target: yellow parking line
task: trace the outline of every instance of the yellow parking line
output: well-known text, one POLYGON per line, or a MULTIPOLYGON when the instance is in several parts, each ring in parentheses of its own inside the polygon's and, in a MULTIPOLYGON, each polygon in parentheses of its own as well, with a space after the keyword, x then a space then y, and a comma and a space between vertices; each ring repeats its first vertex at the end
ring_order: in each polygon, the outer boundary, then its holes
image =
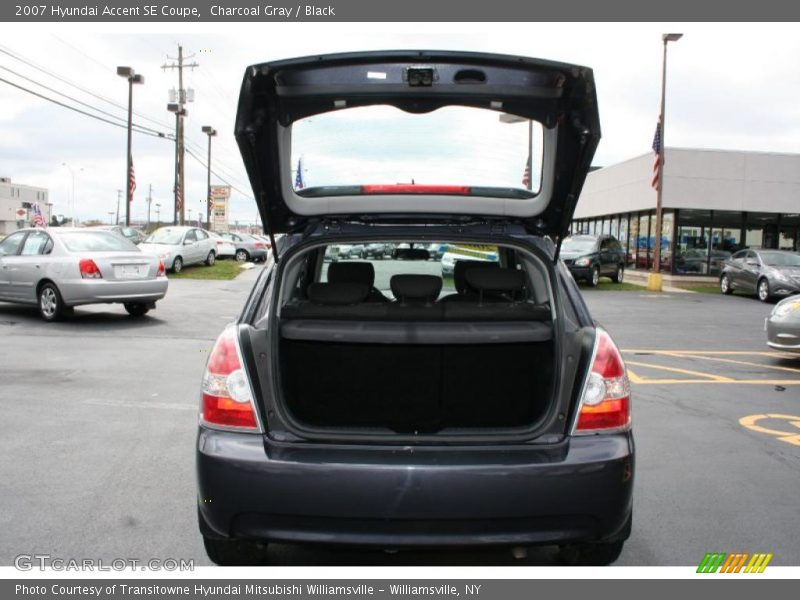
POLYGON ((670 354, 678 354, 691 356, 696 355, 717 355, 721 356, 728 355, 734 356, 738 355, 743 356, 764 356, 782 358, 797 356, 790 353, 769 351, 730 351, 708 350, 670 350, 638 349, 623 349, 622 353, 653 354, 657 355, 670 354))
MULTIPOLYGON (((751 366, 788 372, 796 374, 800 373, 800 369, 753 362, 722 358, 715 356, 691 355, 691 358, 735 364, 747 366, 751 366)), ((678 358, 683 358, 687 356, 678 352, 666 352, 661 355, 668 356, 672 356, 678 358)))
POLYGON ((637 383, 642 385, 665 384, 731 384, 754 385, 769 385, 773 386, 777 385, 786 386, 800 386, 800 380, 751 380, 729 379, 722 380, 706 379, 656 379, 643 378, 635 382, 631 379, 632 383, 637 383))
POLYGON ((631 361, 626 361, 626 364, 638 366, 671 372, 698 377, 706 378, 710 381, 721 382, 731 382, 736 380, 727 377, 706 373, 696 371, 663 366, 631 361))

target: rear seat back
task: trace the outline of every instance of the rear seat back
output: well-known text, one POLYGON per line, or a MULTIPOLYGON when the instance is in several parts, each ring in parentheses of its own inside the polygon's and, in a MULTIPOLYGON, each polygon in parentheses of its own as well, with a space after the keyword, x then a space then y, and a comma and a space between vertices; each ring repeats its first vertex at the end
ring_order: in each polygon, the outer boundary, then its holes
POLYGON ((399 320, 441 320, 443 315, 442 307, 436 303, 442 288, 442 278, 431 275, 404 274, 391 276, 390 286, 395 297, 395 302, 389 305, 389 318, 399 320))
POLYGON ((334 262, 329 265, 327 275, 328 282, 333 283, 357 283, 366 285, 368 287, 367 302, 388 302, 388 299, 378 290, 374 286, 375 276, 375 272, 373 264, 369 262, 349 262, 334 262))
POLYGON ((282 308, 281 316, 285 319, 302 319, 360 321, 504 321, 550 321, 551 313, 549 306, 533 304, 525 299, 526 278, 524 272, 512 269, 502 269, 487 265, 467 270, 466 283, 475 291, 458 302, 436 302, 442 287, 442 279, 438 276, 409 274, 396 275, 391 278, 390 285, 396 300, 390 303, 368 301, 370 289, 364 282, 343 281, 311 284, 307 289, 307 300, 293 301, 282 308))

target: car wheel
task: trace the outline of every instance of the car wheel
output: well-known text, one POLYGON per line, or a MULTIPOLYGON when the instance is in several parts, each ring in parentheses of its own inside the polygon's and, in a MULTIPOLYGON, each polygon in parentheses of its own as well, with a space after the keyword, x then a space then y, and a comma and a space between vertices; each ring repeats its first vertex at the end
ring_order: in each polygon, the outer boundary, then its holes
POLYGON ((722 294, 729 295, 733 293, 733 289, 731 286, 729 277, 727 274, 723 274, 720 280, 720 290, 722 294))
POLYGON ((759 280, 757 287, 757 294, 759 299, 763 302, 768 302, 771 297, 771 292, 768 281, 765 277, 759 280))
POLYGON ((150 310, 148 306, 142 303, 130 302, 124 304, 124 309, 133 317, 142 317, 150 310))
POLYGON ((249 260, 249 254, 246 250, 242 249, 240 249, 236 251, 235 258, 237 261, 242 262, 249 260))
POLYGON ((171 270, 175 273, 179 273, 182 271, 183 265, 183 261, 181 257, 176 257, 173 262, 172 268, 171 270))
POLYGON ((38 295, 38 306, 41 317, 46 321, 50 322, 58 320, 63 316, 65 307, 61 296, 55 284, 48 282, 41 286, 38 295))
POLYGON ((613 542, 605 542, 578 544, 567 545, 560 548, 559 555, 560 559, 569 566, 603 566, 608 565, 616 561, 619 558, 625 542, 621 540, 613 542))
POLYGON ((213 266, 215 262, 216 258, 215 252, 214 251, 210 251, 204 263, 208 266, 213 266))
POLYGON ((599 284, 600 272, 598 266, 594 266, 592 269, 590 278, 589 283, 591 287, 595 287, 599 284))
POLYGON ((220 540, 203 536, 204 545, 208 557, 216 564, 222 566, 254 566, 267 564, 267 544, 245 540, 220 540))
POLYGON ((618 266, 615 275, 611 278, 614 283, 622 283, 624 275, 624 269, 622 266, 618 266))

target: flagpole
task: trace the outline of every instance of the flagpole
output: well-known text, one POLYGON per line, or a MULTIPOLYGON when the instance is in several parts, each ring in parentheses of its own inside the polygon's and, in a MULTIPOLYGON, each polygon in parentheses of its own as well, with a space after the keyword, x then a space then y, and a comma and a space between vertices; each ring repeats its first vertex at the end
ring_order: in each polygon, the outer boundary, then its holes
POLYGON ((663 174, 665 159, 665 99, 666 81, 667 47, 669 41, 677 41, 683 34, 662 34, 663 48, 661 94, 659 123, 660 131, 660 147, 658 169, 655 234, 655 246, 653 256, 653 262, 651 274, 649 275, 647 288, 651 291, 662 291, 662 279, 660 268, 662 235, 662 203, 664 179, 663 174))

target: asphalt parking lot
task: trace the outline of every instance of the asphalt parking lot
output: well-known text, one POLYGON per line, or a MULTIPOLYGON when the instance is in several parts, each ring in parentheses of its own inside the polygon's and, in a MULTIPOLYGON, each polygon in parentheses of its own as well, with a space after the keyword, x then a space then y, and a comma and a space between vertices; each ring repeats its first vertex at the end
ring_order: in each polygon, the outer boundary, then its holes
MULTIPOLYGON (((238 312, 260 268, 256 268, 231 281, 174 280, 158 309, 139 321, 129 318, 121 307, 94 306, 78 309, 74 317, 62 323, 44 324, 33 309, 0 303, 0 369, 4 432, 0 439, 0 565, 10 565, 17 554, 43 553, 64 558, 193 558, 196 565, 208 564, 195 523, 194 444, 198 390, 206 355, 220 329, 238 312)), ((800 539, 796 534, 797 505, 800 498, 800 359, 769 350, 764 343, 763 322, 772 306, 741 296, 590 291, 585 294, 595 317, 611 332, 624 353, 632 380, 637 461, 633 533, 617 565, 697 565, 706 552, 772 552, 774 565, 800 565, 800 539)), ((361 564, 418 565, 558 564, 553 548, 531 549, 525 559, 514 559, 508 550, 396 553, 276 545, 269 550, 272 562, 283 565, 318 565, 361 564)))

